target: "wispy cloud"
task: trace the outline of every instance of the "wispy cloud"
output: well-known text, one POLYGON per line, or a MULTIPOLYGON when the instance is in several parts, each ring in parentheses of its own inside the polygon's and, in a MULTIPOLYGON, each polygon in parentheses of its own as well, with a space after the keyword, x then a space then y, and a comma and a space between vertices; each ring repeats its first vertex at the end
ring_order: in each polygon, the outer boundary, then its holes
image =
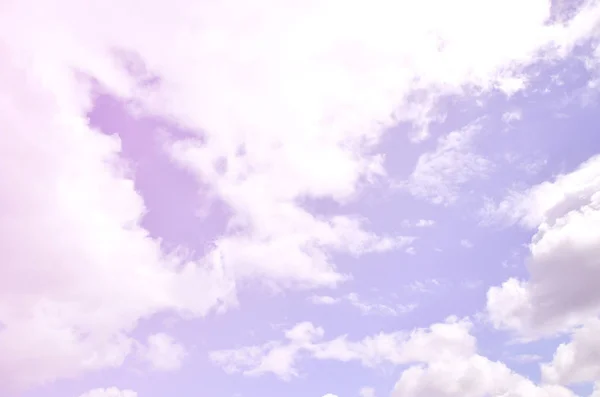
POLYGON ((350 294, 335 298, 331 296, 315 295, 309 297, 309 301, 314 304, 321 305, 334 305, 342 303, 347 303, 359 310, 362 314, 367 315, 398 316, 399 315, 406 314, 415 310, 418 306, 416 303, 400 304, 393 305, 366 301, 360 298, 358 294, 354 293, 348 293, 350 294))
POLYGON ((465 248, 469 249, 474 247, 473 243, 468 239, 464 239, 460 240, 460 245, 465 248))
POLYGON ((414 169, 408 180, 398 185, 408 190, 414 196, 430 201, 435 204, 448 205, 454 203, 459 197, 461 187, 474 178, 485 178, 492 169, 492 162, 476 152, 473 143, 474 138, 481 128, 480 123, 473 123, 463 128, 439 138, 436 149, 420 156, 414 169))

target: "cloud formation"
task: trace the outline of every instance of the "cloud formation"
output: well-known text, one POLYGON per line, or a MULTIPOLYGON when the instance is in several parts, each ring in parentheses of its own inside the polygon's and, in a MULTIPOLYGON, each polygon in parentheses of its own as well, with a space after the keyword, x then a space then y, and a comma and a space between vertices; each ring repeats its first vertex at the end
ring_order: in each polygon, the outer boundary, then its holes
MULTIPOLYGON (((403 371, 392 392, 392 396, 420 396, 429 395, 464 396, 506 395, 521 396, 575 397, 574 393, 564 387, 544 384, 538 385, 508 368, 505 364, 491 360, 477 353, 476 339, 470 332, 473 324, 467 319, 448 318, 445 323, 436 323, 425 329, 417 329, 409 333, 378 334, 356 342, 350 341, 344 336, 324 341, 319 340, 324 336, 324 330, 309 323, 301 323, 286 332, 287 342, 274 341, 261 346, 246 347, 238 350, 216 351, 211 354, 213 361, 231 373, 241 372, 249 376, 255 376, 270 372, 286 380, 299 375, 296 363, 301 353, 319 360, 356 361, 367 367, 374 367, 387 363, 410 366, 403 371)), ((372 389, 364 389, 362 395, 372 395, 372 389)))
POLYGON ((492 320, 497 326, 512 329, 518 332, 527 333, 537 332, 548 333, 564 330, 580 324, 591 316, 600 315, 600 296, 594 282, 600 275, 599 249, 600 243, 599 227, 600 217, 600 157, 593 157, 571 172, 557 176, 552 182, 547 182, 534 186, 523 193, 514 193, 493 208, 492 214, 537 230, 529 246, 530 257, 528 262, 529 280, 511 278, 498 287, 489 289, 487 306, 492 320))
MULTIPOLYGON (((473 120, 439 134, 433 127, 445 120, 444 101, 484 102, 495 94, 506 100, 527 94, 538 69, 564 60, 599 37, 600 4, 592 0, 572 9, 563 2, 502 0, 344 1, 159 1, 5 1, 0 16, 0 248, 0 377, 11 392, 124 366, 135 351, 154 370, 176 371, 187 357, 184 347, 156 326, 141 343, 135 330, 161 314, 189 319, 244 306, 240 291, 258 285, 273 293, 337 287, 353 279, 356 268, 339 262, 369 254, 415 253, 415 237, 398 232, 391 213, 369 219, 357 203, 368 188, 392 184, 384 138, 399 125, 408 125, 407 142, 423 145, 435 134, 433 147, 421 151, 403 187, 418 201, 446 208, 458 202, 468 182, 489 177, 496 165, 479 151, 473 140, 486 132, 473 120), (196 247, 169 248, 145 221, 151 209, 139 186, 134 164, 126 159, 123 139, 92 126, 89 117, 100 95, 113 98, 137 120, 154 120, 186 134, 168 133, 161 148, 175 167, 193 177, 199 201, 218 201, 226 210, 222 233, 196 247)), ((529 339, 568 331, 572 337, 543 368, 544 381, 560 383, 597 380, 597 367, 579 352, 594 352, 600 297, 595 281, 599 279, 600 160, 595 156, 575 170, 488 204, 484 210, 486 220, 519 225, 536 233, 530 243, 529 278, 513 277, 488 290, 486 309, 492 325, 529 339)), ((298 362, 304 357, 325 361, 354 361, 368 367, 383 363, 414 366, 403 372, 393 394, 407 396, 430 394, 463 395, 572 396, 563 386, 537 384, 478 353, 469 321, 455 319, 429 326, 355 339, 344 336, 324 341, 324 330, 306 321, 287 331, 284 341, 212 353, 210 357, 227 371, 256 375, 270 372, 286 380, 299 375, 298 362)), ((367 302, 342 292, 339 296, 361 311, 399 313, 402 306, 367 302)), ((133 390, 91 389, 84 397, 135 397, 133 390)), ((600 51, 593 47, 582 63, 585 73, 598 73, 600 51)), ((414 214, 416 228, 433 226, 438 214, 414 214)), ((507 122, 526 118, 502 111, 507 122)), ((584 85, 588 91, 597 89, 597 77, 584 85)), ((394 282, 384 273, 380 283, 394 282)))

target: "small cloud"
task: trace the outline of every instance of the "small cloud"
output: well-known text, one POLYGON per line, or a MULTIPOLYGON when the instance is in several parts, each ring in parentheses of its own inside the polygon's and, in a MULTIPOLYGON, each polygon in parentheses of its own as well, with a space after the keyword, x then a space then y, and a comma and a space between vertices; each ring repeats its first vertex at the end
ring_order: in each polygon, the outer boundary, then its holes
POLYGON ((309 298, 309 301, 314 304, 321 305, 333 305, 345 302, 358 309, 363 315, 372 315, 395 316, 408 313, 416 309, 417 305, 413 303, 393 306, 380 303, 374 303, 365 301, 360 298, 358 294, 354 293, 350 293, 342 297, 336 298, 329 296, 313 296, 309 298))
POLYGON ((518 168, 522 170, 529 175, 537 175, 547 164, 547 160, 545 159, 535 159, 537 160, 525 161, 523 162, 518 165, 518 168))
POLYGON ((360 397, 375 397, 375 389, 371 387, 364 387, 360 389, 359 394, 360 397))
POLYGON ((520 121, 522 118, 522 113, 520 110, 516 109, 517 110, 512 110, 504 113, 502 116, 502 121, 508 124, 509 124, 514 121, 520 121))
POLYGON ((115 387, 109 387, 111 388, 101 389, 101 388, 89 390, 89 391, 79 396, 81 397, 136 397, 138 396, 137 392, 130 390, 121 390, 115 387))
POLYGON ((509 152, 504 154, 504 160, 509 164, 514 167, 518 170, 524 172, 528 175, 535 175, 539 173, 547 164, 547 159, 538 156, 531 158, 523 158, 523 156, 517 153, 513 152, 509 152))
POLYGON ((518 267, 517 263, 511 262, 507 261, 509 260, 504 260, 503 262, 502 260, 501 266, 506 269, 513 268, 513 269, 518 267))
POLYGON ((412 246, 408 247, 405 251, 407 254, 411 255, 415 255, 416 253, 416 249, 412 246))
POLYGON ((410 303, 412 304, 401 305, 397 305, 396 308, 396 312, 400 314, 405 314, 413 311, 419 306, 415 303, 410 303))
POLYGON ((433 292, 436 288, 440 287, 442 283, 436 279, 428 279, 430 280, 420 281, 416 280, 407 286, 407 288, 410 292, 419 293, 428 293, 433 292))
POLYGON ((460 242, 460 245, 465 248, 469 248, 467 249, 473 248, 474 245, 473 244, 470 240, 466 239, 462 239, 460 242))
POLYGON ((514 356, 513 359, 515 361, 522 362, 520 363, 538 362, 542 360, 543 358, 542 356, 534 354, 519 354, 521 355, 514 356))
POLYGON ((152 369, 159 371, 173 371, 179 369, 187 353, 184 347, 178 343, 170 336, 164 333, 157 333, 148 337, 147 344, 146 346, 141 347, 140 355, 143 360, 149 363, 152 369))
POLYGON ((480 288, 483 284, 483 281, 481 280, 471 280, 469 281, 464 281, 462 284, 463 287, 471 290, 480 288))
POLYGON ((481 129, 481 123, 474 122, 459 130, 454 131, 438 139, 437 146, 435 150, 422 154, 418 159, 414 169, 407 181, 400 182, 397 187, 405 189, 415 197, 420 198, 439 205, 451 205, 460 197, 462 187, 474 179, 481 179, 486 178, 493 168, 493 163, 475 151, 475 138, 481 129))
POLYGON ((416 227, 430 227, 434 225, 435 223, 435 221, 434 220, 426 219, 419 219, 415 224, 416 227))
POLYGON ((340 301, 339 298, 335 298, 330 296, 318 296, 314 295, 316 296, 311 296, 309 299, 311 303, 319 305, 332 305, 337 303, 340 301))
POLYGON ((528 82, 526 77, 522 76, 518 77, 509 77, 500 79, 497 84, 497 88, 509 97, 522 90, 526 87, 528 82))

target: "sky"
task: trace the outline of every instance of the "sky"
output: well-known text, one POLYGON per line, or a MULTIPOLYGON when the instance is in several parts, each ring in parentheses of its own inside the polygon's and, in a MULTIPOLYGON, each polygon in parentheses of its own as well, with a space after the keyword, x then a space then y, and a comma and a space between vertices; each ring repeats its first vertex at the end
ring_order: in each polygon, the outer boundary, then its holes
POLYGON ((0 395, 10 397, 575 397, 600 397, 600 90, 600 2, 595 0, 253 0, 119 0, 0 0, 0 395))

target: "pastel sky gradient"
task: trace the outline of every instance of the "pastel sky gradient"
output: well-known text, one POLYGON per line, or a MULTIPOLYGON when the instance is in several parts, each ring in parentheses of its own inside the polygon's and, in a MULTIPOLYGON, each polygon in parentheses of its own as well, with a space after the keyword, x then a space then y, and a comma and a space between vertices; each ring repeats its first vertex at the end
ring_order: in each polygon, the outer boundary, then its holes
POLYGON ((0 397, 600 397, 600 0, 222 0, 0 0, 0 397))

